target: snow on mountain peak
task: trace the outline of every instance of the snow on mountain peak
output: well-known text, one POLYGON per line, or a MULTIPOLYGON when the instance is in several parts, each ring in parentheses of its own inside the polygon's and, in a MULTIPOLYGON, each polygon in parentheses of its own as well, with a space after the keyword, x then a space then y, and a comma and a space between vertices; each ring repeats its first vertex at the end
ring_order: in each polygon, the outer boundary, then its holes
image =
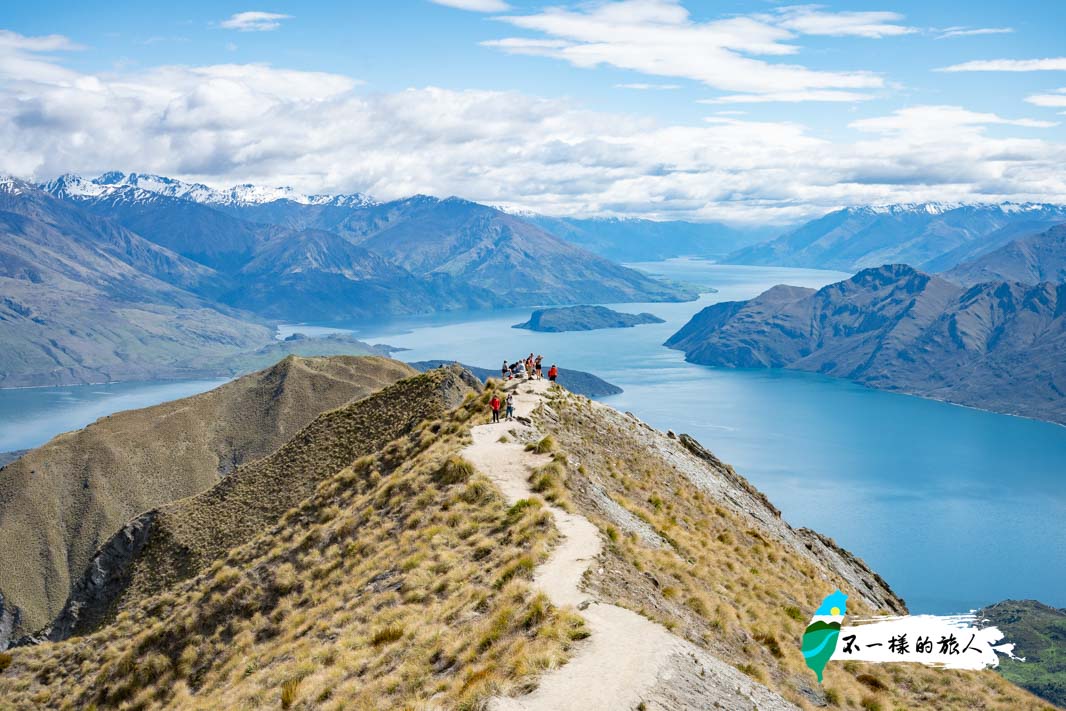
POLYGON ((289 187, 267 187, 250 184, 243 184, 224 189, 216 189, 201 183, 191 183, 163 176, 143 173, 125 173, 118 171, 109 171, 92 180, 71 174, 66 174, 42 186, 51 193, 64 197, 79 199, 89 199, 109 196, 124 188, 136 188, 140 196, 162 195, 208 205, 231 206, 242 206, 264 204, 280 200, 285 200, 308 205, 333 205, 343 207, 363 207, 376 204, 371 197, 357 193, 333 195, 325 194, 307 195, 300 193, 289 187))

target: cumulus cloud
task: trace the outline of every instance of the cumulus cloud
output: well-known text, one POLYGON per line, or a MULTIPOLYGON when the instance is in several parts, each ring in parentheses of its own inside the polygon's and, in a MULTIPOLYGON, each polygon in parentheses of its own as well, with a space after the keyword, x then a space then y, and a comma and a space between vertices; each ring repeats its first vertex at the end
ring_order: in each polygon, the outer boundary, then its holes
POLYGON ((487 203, 554 214, 613 215, 765 222, 794 221, 846 204, 926 200, 1066 200, 1065 147, 1032 133, 1048 123, 968 111, 957 106, 915 107, 851 123, 851 136, 830 140, 793 121, 752 121, 737 113, 720 113, 694 124, 672 124, 630 114, 592 111, 572 102, 497 91, 459 91, 428 87, 389 93, 368 93, 351 77, 253 64, 160 67, 116 73, 83 74, 67 69, 43 53, 68 46, 58 39, 0 37, 0 172, 44 180, 66 171, 94 174, 110 169, 156 172, 215 185, 249 182, 290 185, 302 191, 363 191, 388 200, 416 193, 462 196, 487 203), (17 73, 28 63, 52 68, 28 76, 17 73), (1025 138, 1001 136, 1013 131, 1025 131, 1025 138))
POLYGON ((464 10, 479 12, 503 12, 509 10, 510 6, 502 0, 429 0, 436 4, 464 10))
POLYGON ((970 36, 976 36, 1013 33, 1015 30, 1009 27, 989 28, 973 28, 961 27, 950 27, 939 30, 940 34, 935 38, 938 40, 970 36))
POLYGON ((282 20, 291 19, 292 15, 259 11, 247 11, 234 14, 229 18, 219 23, 219 27, 245 32, 252 31, 271 31, 279 28, 282 20))
POLYGON ((976 60, 940 68, 936 71, 949 72, 1019 72, 1042 71, 1061 71, 1066 70, 1066 56, 1057 58, 1029 59, 1022 60, 1010 59, 976 60))

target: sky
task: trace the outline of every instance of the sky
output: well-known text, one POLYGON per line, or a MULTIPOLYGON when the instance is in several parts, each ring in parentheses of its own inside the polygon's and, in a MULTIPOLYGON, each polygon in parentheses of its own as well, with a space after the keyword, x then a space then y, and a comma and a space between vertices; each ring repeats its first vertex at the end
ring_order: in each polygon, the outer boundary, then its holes
POLYGON ((140 2, 6 3, 0 13, 0 173, 41 181, 69 172, 93 176, 108 170, 158 173, 223 187, 239 183, 288 185, 305 192, 363 192, 384 200, 415 194, 454 195, 511 209, 558 215, 605 215, 770 225, 790 223, 848 205, 906 202, 1066 202, 1066 43, 1061 39, 1066 3, 918 0, 839 2, 616 0, 542 3, 522 0, 392 0, 388 2, 140 2))

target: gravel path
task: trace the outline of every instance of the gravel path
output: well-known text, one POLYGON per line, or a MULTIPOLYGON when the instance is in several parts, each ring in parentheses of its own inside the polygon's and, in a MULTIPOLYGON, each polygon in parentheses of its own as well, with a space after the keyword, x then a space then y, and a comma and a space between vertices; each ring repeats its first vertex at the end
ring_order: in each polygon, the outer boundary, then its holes
MULTIPOLYGON (((549 557, 534 573, 534 584, 558 606, 580 606, 591 635, 565 666, 545 674, 536 690, 523 697, 494 699, 489 707, 494 711, 590 711, 594 709, 636 709, 642 702, 647 709, 790 709, 794 707, 778 695, 657 624, 629 610, 596 600, 581 590, 582 575, 600 554, 603 543, 598 529, 584 517, 548 505, 562 538, 549 557)), ((550 457, 524 451, 524 442, 538 437, 532 426, 516 421, 473 427, 473 443, 463 451, 463 456, 501 488, 509 503, 534 495, 527 482, 531 470, 550 461, 550 457), (520 435, 517 439, 507 433, 514 429, 520 435), (498 441, 506 433, 509 441, 498 441)), ((516 415, 528 420, 548 390, 548 380, 514 384, 516 415)))

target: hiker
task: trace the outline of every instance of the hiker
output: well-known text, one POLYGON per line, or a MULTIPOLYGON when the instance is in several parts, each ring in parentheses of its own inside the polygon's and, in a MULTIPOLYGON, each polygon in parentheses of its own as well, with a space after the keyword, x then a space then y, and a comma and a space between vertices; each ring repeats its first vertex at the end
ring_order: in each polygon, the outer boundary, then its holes
POLYGON ((520 361, 517 363, 516 376, 519 380, 525 375, 525 365, 523 361, 520 361))
POLYGON ((490 402, 490 404, 492 411, 492 423, 498 423, 499 421, 501 402, 498 396, 494 394, 490 402))
POLYGON ((543 379, 542 363, 543 355, 538 355, 535 360, 534 368, 535 366, 536 379, 540 380, 543 379))
POLYGON ((501 379, 506 380, 510 379, 509 375, 510 373, 510 367, 506 359, 505 359, 502 366, 501 371, 501 379))
POLYGON ((550 368, 548 374, 550 382, 555 383, 558 375, 558 370, 557 365, 553 363, 550 368))
POLYGON ((506 420, 513 420, 514 412, 514 398, 513 393, 508 393, 506 400, 506 420))

